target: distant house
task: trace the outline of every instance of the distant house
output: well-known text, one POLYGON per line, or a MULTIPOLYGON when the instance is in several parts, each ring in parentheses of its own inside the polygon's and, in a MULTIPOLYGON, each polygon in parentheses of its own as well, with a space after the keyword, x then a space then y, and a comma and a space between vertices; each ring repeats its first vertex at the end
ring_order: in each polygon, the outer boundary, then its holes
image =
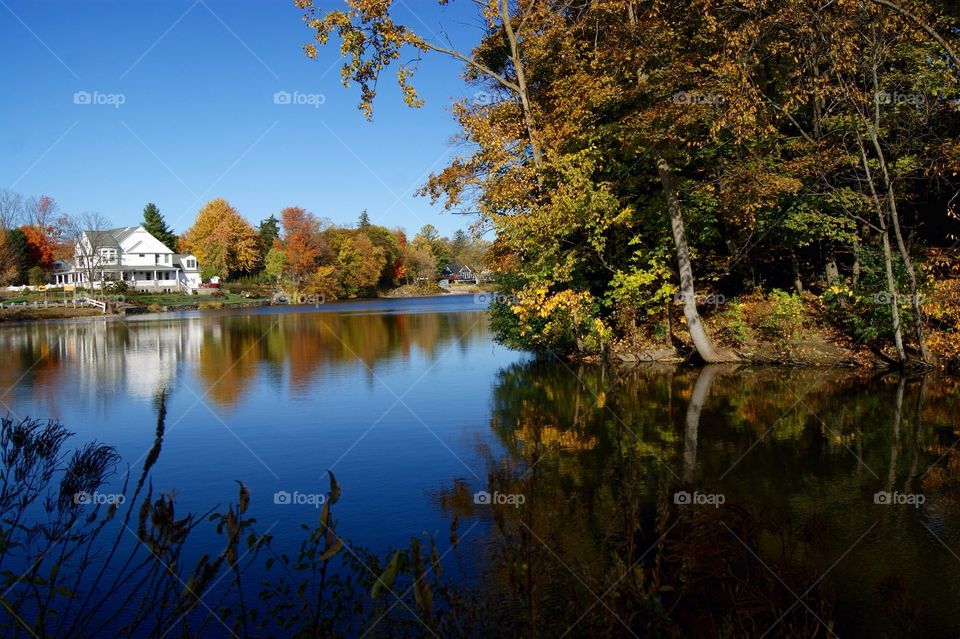
POLYGON ((455 281, 468 282, 475 282, 476 278, 474 273, 468 266, 464 265, 457 261, 454 261, 447 264, 441 271, 441 279, 446 279, 451 282, 455 281))
POLYGON ((104 231, 85 231, 75 246, 74 259, 65 263, 55 271, 54 276, 56 285, 70 284, 90 288, 101 288, 104 281, 122 281, 135 290, 155 292, 191 292, 201 285, 200 268, 196 257, 191 254, 176 254, 152 235, 142 226, 117 228, 104 231))

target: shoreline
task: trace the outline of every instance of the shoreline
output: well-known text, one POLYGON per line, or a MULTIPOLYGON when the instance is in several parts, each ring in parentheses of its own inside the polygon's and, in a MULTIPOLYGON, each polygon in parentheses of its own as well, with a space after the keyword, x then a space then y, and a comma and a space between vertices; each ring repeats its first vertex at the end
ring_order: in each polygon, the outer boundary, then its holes
MULTIPOLYGON (((307 303, 301 304, 275 304, 269 299, 260 299, 243 302, 222 302, 215 298, 194 303, 170 305, 152 305, 159 308, 150 308, 151 305, 131 305, 122 308, 118 311, 105 313, 93 307, 49 306, 25 306, 7 307, 0 309, 0 327, 33 323, 76 321, 97 319, 112 320, 122 319, 128 316, 154 314, 158 315, 197 311, 228 311, 276 306, 294 308, 309 308, 316 305, 307 303)), ((366 302, 380 300, 395 300, 425 298, 436 298, 476 294, 487 291, 481 289, 466 291, 446 291, 433 293, 390 295, 331 300, 332 303, 366 302)))

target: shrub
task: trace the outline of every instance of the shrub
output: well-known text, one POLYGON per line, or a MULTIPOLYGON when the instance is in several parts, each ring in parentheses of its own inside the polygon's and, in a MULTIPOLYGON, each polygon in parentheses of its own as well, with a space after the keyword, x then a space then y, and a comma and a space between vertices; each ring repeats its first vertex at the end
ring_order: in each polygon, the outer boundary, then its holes
POLYGON ((765 304, 759 304, 757 320, 757 324, 763 335, 776 339, 795 339, 803 329, 804 315, 804 308, 803 301, 797 293, 788 293, 779 289, 774 289, 768 295, 765 304))
POLYGON ((521 290, 514 294, 497 294, 490 308, 491 325, 497 336, 498 341, 512 348, 527 349, 542 353, 550 353, 563 356, 577 354, 583 355, 601 353, 611 336, 611 331, 598 316, 599 303, 589 292, 566 290, 554 294, 542 286, 521 290))

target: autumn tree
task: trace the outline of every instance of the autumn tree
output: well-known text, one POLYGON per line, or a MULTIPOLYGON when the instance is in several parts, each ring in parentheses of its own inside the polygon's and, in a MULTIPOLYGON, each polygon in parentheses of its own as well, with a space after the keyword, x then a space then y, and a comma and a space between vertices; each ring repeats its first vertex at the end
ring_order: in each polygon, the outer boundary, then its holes
POLYGON ((320 253, 320 242, 318 236, 320 229, 320 224, 316 216, 300 207, 289 207, 281 210, 281 221, 284 252, 286 256, 286 271, 295 289, 299 290, 308 277, 314 272, 320 253))
POLYGON ((50 270, 56 257, 56 245, 55 245, 48 228, 34 225, 23 226, 19 229, 25 238, 27 251, 27 258, 30 264, 34 266, 38 266, 46 270, 50 270))
POLYGON ((357 234, 346 238, 341 244, 337 255, 336 266, 342 296, 350 298, 370 292, 376 285, 381 275, 386 260, 382 249, 374 244, 369 238, 362 234, 357 234))
POLYGON ((358 231, 370 239, 374 246, 381 250, 383 258, 383 264, 381 273, 378 279, 377 286, 383 289, 389 288, 395 285, 396 281, 394 270, 395 265, 400 258, 400 246, 394 232, 383 226, 368 223, 359 226, 358 231))
POLYGON ((237 274, 253 272, 260 265, 260 255, 257 235, 250 223, 237 212, 225 199, 217 198, 207 203, 199 212, 193 225, 183 237, 183 247, 185 251, 196 255, 205 278, 216 276, 226 278, 237 274))
POLYGON ((423 236, 419 235, 403 246, 402 251, 403 271, 408 284, 424 280, 433 279, 437 273, 436 265, 437 261, 428 242, 423 236))

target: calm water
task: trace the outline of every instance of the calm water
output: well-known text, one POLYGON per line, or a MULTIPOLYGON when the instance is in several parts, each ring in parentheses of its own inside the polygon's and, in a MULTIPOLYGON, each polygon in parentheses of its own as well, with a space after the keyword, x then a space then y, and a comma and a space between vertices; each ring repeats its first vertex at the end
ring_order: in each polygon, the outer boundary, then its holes
MULTIPOLYGON (((327 492, 326 469, 332 469, 343 491, 333 508, 337 534, 348 542, 330 569, 356 588, 343 587, 339 626, 319 634, 383 636, 828 636, 827 626, 840 636, 960 636, 960 502, 960 455, 954 455, 960 401, 957 381, 817 370, 656 367, 627 371, 538 360, 493 344, 482 307, 467 297, 330 304, 317 309, 260 309, 0 327, 0 414, 57 419, 75 433, 68 448, 96 440, 114 446, 123 461, 100 493, 131 491, 155 442, 158 394, 167 394, 163 448, 149 472, 154 493, 174 491, 177 517, 237 503, 238 479, 248 486, 255 531, 272 535, 271 551, 250 564, 242 578, 248 600, 257 600, 258 584, 279 579, 263 559, 294 553, 321 513, 313 503, 275 503, 327 492), (390 594, 373 601, 369 587, 397 548, 410 548, 411 539, 435 540, 441 577, 429 574, 433 604, 422 610, 412 565, 403 566, 390 594), (495 492, 505 504, 475 504, 475 491, 495 492), (451 548, 451 526, 460 544, 451 548)), ((210 620, 220 601, 234 602, 229 577, 212 585, 186 620, 207 616, 203 632, 173 616, 153 636, 245 634, 230 621, 210 620)), ((174 570, 189 570, 202 555, 220 553, 224 536, 205 520, 192 533, 174 570)), ((33 563, 12 551, 0 567, 19 575, 33 563)), ((120 544, 126 552, 137 545, 135 516, 120 544)), ((107 620, 113 613, 102 604, 84 614, 107 620)), ((4 631, 12 637, 21 625, 7 617, 4 631)), ((118 613, 116 625, 135 617, 132 608, 118 613)), ((10 602, 24 587, 11 582, 10 602)))

